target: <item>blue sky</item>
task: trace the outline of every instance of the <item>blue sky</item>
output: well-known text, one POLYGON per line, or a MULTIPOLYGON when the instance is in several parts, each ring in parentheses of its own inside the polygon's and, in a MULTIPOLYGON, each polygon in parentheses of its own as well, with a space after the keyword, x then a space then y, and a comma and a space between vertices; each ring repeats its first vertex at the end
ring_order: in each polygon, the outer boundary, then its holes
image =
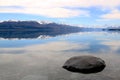
POLYGON ((49 21, 61 23, 64 23, 78 25, 114 25, 120 25, 120 0, 84 0, 48 0, 0 0, 0 17, 1 21, 8 20, 33 20, 40 21, 40 20, 44 21, 49 21))

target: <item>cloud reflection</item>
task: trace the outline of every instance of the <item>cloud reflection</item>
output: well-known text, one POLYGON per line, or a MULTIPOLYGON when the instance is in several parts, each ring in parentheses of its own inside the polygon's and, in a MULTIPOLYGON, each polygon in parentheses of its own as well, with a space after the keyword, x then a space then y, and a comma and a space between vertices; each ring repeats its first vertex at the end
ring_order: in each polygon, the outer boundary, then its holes
POLYGON ((109 46, 110 49, 109 52, 114 53, 119 53, 120 49, 120 41, 116 40, 112 40, 114 41, 106 41, 101 44, 103 44, 107 46, 109 46))
MULTIPOLYGON (((50 42, 43 44, 38 44, 32 45, 16 48, 15 47, 9 48, 0 48, 0 80, 79 80, 77 79, 85 80, 89 79, 94 80, 119 80, 120 78, 119 73, 120 75, 120 63, 119 58, 120 60, 120 54, 116 54, 118 53, 115 51, 119 50, 120 46, 119 41, 107 41, 107 39, 103 40, 105 41, 98 42, 93 44, 92 41, 85 43, 81 42, 77 43, 75 43, 68 41, 63 40, 61 41, 50 42), (82 74, 72 73, 63 69, 62 70, 62 65, 63 65, 65 61, 71 57, 79 55, 93 55, 101 58, 104 60, 105 60, 107 66, 104 71, 100 72, 101 73, 86 75, 82 74), (92 54, 95 53, 97 54, 92 54)), ((93 38, 94 40, 96 39, 94 38, 93 38)), ((96 41, 98 39, 97 37, 96 41)))

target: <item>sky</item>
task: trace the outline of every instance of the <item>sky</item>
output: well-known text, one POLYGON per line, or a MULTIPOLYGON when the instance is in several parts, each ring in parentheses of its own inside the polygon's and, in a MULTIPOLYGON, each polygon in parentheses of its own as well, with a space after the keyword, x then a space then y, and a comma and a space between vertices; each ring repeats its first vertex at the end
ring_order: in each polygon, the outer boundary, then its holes
POLYGON ((120 0, 0 0, 0 21, 13 20, 25 20, 48 21, 62 23, 77 25, 113 25, 120 25, 120 0))

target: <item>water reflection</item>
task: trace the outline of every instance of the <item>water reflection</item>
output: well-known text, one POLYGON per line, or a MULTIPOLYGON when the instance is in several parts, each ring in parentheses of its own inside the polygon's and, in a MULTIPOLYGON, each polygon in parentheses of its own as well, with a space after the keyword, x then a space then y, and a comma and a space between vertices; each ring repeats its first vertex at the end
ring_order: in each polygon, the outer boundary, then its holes
MULTIPOLYGON (((21 44, 14 45, 13 47, 4 47, 1 46, 0 51, 0 80, 119 80, 120 78, 119 73, 120 75, 120 53, 119 55, 120 47, 120 39, 119 34, 112 34, 104 32, 93 32, 89 33, 78 33, 71 35, 67 36, 60 36, 58 37, 45 40, 45 43, 43 43, 43 40, 24 40, 25 42, 29 41, 30 45, 26 45, 17 47, 15 47, 21 44), (86 75, 84 74, 72 73, 63 69, 62 66, 66 60, 73 56, 77 56, 78 55, 92 55, 97 56, 105 60, 106 64, 106 69, 101 72, 96 74, 92 74, 86 75)), ((15 40, 15 42, 18 42, 22 40, 20 40, 15 40)), ((3 41, 6 42, 6 40, 3 41)))
POLYGON ((63 35, 73 33, 79 32, 77 31, 68 31, 64 32, 56 31, 50 31, 52 32, 48 31, 50 32, 45 31, 47 32, 37 31, 0 31, 0 38, 9 39, 35 39, 36 38, 45 39, 49 37, 54 37, 59 35, 63 35))

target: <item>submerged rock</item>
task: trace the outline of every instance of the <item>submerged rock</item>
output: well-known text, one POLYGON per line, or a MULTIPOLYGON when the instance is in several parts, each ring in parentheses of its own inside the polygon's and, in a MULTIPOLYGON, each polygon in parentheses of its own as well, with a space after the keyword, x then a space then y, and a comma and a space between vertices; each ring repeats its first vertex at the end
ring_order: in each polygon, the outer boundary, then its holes
POLYGON ((102 71, 105 67, 106 66, 104 60, 101 59, 97 57, 91 56, 75 56, 77 57, 73 57, 66 61, 64 65, 63 64, 63 68, 69 71, 73 72, 84 73, 84 74, 95 73, 102 71))

